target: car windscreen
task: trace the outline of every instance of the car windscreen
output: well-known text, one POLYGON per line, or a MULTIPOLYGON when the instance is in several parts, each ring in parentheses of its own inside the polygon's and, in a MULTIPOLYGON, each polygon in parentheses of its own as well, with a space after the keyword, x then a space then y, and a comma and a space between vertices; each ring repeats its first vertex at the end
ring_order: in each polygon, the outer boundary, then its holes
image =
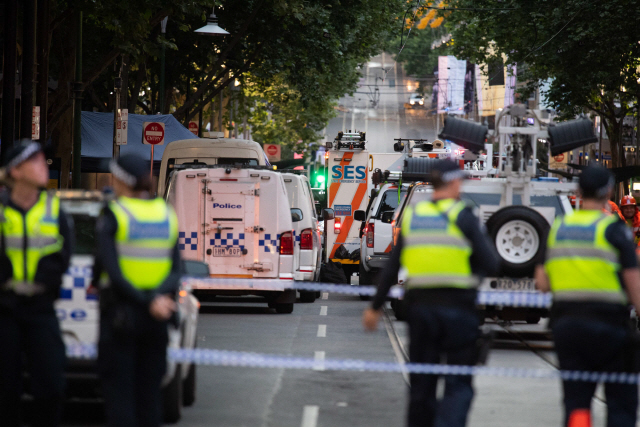
POLYGON ((373 218, 378 219, 381 217, 383 212, 390 211, 394 211, 398 206, 406 196, 406 190, 402 190, 399 198, 397 189, 389 189, 380 195, 381 199, 378 209, 373 218))
POLYGON ((221 157, 216 160, 218 164, 230 165, 243 164, 241 165, 257 166, 259 165, 258 160, 253 158, 245 158, 225 157, 221 157))
POLYGON ((72 216, 74 224, 75 238, 75 247, 74 254, 87 255, 93 255, 95 251, 95 231, 97 218, 95 216, 83 214, 73 214, 72 216))
MULTIPOLYGON (((461 193, 461 199, 470 203, 476 206, 485 205, 500 205, 501 194, 471 193, 461 193)), ((556 216, 564 214, 560 199, 558 196, 531 196, 531 207, 554 207, 556 216)), ((522 205, 522 200, 520 195, 513 195, 513 205, 522 205)))

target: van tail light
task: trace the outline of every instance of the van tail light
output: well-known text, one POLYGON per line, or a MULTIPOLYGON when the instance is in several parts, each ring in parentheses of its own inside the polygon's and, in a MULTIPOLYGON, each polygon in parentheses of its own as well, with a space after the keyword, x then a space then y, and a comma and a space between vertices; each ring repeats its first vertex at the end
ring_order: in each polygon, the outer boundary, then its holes
POLYGON ((280 255, 293 255, 294 251, 294 241, 293 234, 290 230, 281 234, 280 239, 280 255))
POLYGON ((312 250, 313 248, 313 233, 311 228, 302 231, 300 237, 300 248, 303 250, 312 250))
POLYGON ((339 234, 340 233, 342 224, 341 223, 341 219, 338 217, 336 217, 334 221, 334 232, 335 234, 339 234))
POLYGON ((374 222, 367 224, 366 229, 366 243, 368 248, 373 248, 374 246, 374 222))

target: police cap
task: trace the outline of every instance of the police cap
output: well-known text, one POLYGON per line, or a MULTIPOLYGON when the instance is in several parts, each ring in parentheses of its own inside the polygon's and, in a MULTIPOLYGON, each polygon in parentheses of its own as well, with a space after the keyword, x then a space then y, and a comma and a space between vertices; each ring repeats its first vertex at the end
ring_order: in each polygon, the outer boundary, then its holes
POLYGON ((113 176, 124 183, 128 186, 133 188, 137 186, 141 178, 148 176, 149 172, 149 163, 150 162, 135 154, 125 154, 120 156, 117 160, 112 160, 109 165, 109 169, 113 176))
POLYGON ((38 143, 28 139, 23 139, 16 142, 16 144, 8 150, 4 165, 7 171, 8 171, 24 162, 36 154, 43 151, 42 146, 38 143))
POLYGON ((582 172, 579 178, 579 185, 583 198, 602 199, 606 198, 609 192, 613 187, 615 183, 614 177, 610 170, 600 166, 587 166, 582 172))
POLYGON ((449 159, 442 159, 444 160, 439 160, 432 166, 430 174, 431 180, 436 187, 448 184, 448 183, 457 179, 463 179, 466 177, 466 173, 460 169, 459 164, 449 159))

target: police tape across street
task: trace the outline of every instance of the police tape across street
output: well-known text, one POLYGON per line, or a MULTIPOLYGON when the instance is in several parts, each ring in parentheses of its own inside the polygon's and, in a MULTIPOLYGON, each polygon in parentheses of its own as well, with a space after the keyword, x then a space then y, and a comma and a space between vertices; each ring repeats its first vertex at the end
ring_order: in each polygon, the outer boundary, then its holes
MULTIPOLYGON (((167 357, 177 363, 193 363, 199 365, 256 368, 268 368, 310 370, 351 371, 401 373, 433 375, 468 375, 493 377, 542 379, 560 379, 572 381, 635 384, 640 383, 640 374, 621 372, 604 373, 600 372, 562 371, 547 369, 451 365, 380 362, 351 359, 330 359, 318 360, 311 358, 211 349, 180 349, 170 348, 167 357)), ((97 346, 86 344, 74 344, 67 346, 67 357, 81 359, 95 359, 97 355, 97 346)))
MULTIPOLYGON (((552 297, 550 293, 543 293, 532 291, 478 291, 477 305, 483 305, 543 309, 551 307, 552 297)), ((357 296, 361 295, 374 296, 377 290, 376 286, 357 286, 345 284, 310 282, 288 281, 285 288, 306 291, 312 291, 334 293, 357 296)), ((256 281, 249 279, 214 279, 185 277, 182 283, 188 287, 210 286, 214 289, 232 290, 236 288, 246 289, 255 285, 256 281)), ((282 280, 260 279, 259 284, 259 290, 282 290, 282 280)), ((405 289, 398 286, 392 288, 389 293, 390 298, 402 298, 405 289)))

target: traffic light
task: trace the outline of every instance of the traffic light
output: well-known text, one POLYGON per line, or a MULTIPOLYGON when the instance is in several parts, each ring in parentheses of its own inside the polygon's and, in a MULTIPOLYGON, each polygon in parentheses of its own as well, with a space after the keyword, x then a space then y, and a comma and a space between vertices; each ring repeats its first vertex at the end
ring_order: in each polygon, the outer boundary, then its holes
POLYGON ((324 189, 326 184, 325 175, 325 168, 317 168, 319 169, 313 171, 312 180, 312 184, 313 188, 320 188, 324 189))

